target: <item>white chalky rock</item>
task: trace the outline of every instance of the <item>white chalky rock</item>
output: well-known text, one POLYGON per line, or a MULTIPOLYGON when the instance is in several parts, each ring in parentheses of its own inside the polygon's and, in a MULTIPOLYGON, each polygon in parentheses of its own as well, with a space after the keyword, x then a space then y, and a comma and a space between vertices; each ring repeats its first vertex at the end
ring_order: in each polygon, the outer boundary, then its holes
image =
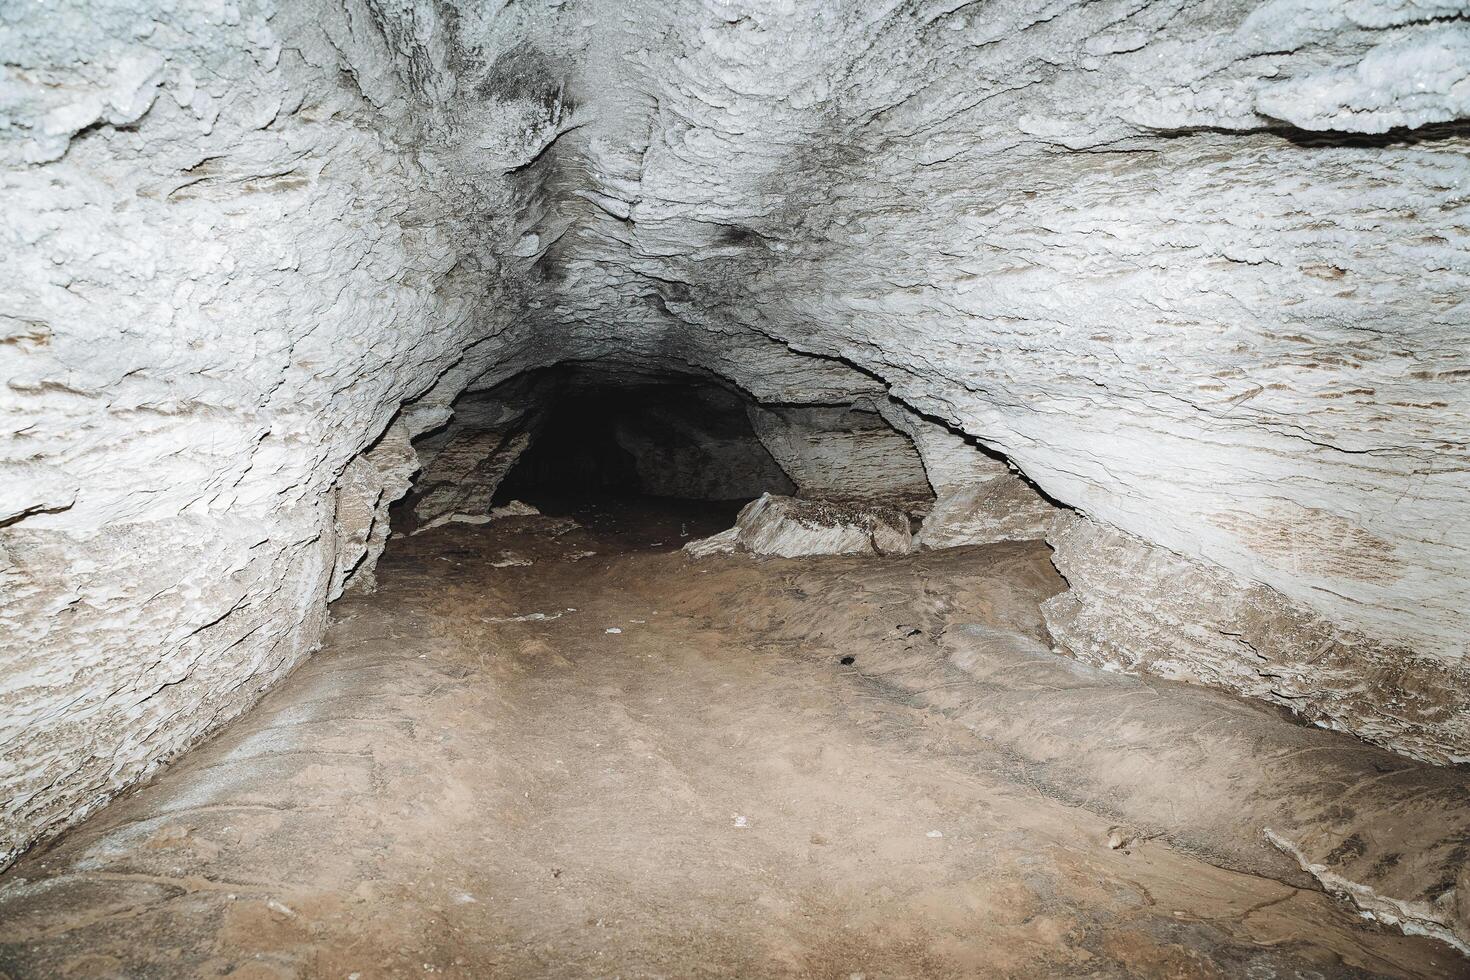
POLYGON ((736 526, 707 537, 690 541, 683 546, 682 550, 692 558, 696 559, 725 554, 732 554, 738 549, 740 528, 736 526))
POLYGON ((1046 501, 1014 474, 1005 474, 971 487, 949 491, 939 497, 924 520, 914 542, 920 547, 937 549, 1012 540, 1043 540, 1052 523, 1062 511, 1046 501))
POLYGON ((741 548, 756 554, 793 558, 818 555, 855 554, 901 555, 913 550, 908 516, 893 507, 848 502, 812 501, 767 494, 745 506, 737 517, 736 540, 741 548))
MULTIPOLYGON (((930 5, 907 14, 862 0, 741 6, 668 0, 500 7, 453 0, 10 4, 0 20, 0 191, 0 522, 0 861, 88 813, 244 709, 318 643, 330 595, 370 578, 386 507, 406 479, 402 434, 420 440, 426 467, 473 475, 473 487, 435 491, 432 514, 484 514, 505 434, 433 437, 476 391, 563 361, 719 376, 764 406, 757 433, 814 487, 950 491, 979 483, 998 455, 1103 532, 1052 531, 1072 594, 1051 613, 1054 633, 1077 656, 1306 705, 1315 719, 1434 761, 1468 757, 1466 639, 1470 632, 1470 238, 1465 5, 1461 0, 1228 0, 930 5), (1301 627, 1270 635, 1286 680, 1263 679, 1255 640, 1235 642, 1244 603, 1301 627), (1144 588, 1084 563, 1111 554, 1160 584, 1181 561, 1190 589, 1144 588), (880 414, 912 443, 904 441, 847 415, 880 414)), ((778 507, 748 537, 757 547, 904 550, 908 529, 789 522, 778 507)))

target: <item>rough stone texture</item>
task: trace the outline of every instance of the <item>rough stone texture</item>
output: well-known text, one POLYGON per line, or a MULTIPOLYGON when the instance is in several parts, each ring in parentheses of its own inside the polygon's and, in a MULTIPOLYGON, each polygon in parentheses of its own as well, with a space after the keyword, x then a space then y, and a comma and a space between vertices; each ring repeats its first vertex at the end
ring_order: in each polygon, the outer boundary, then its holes
POLYGON ((503 327, 513 279, 486 277, 496 240, 517 237, 525 207, 488 214, 514 195, 501 170, 544 142, 546 127, 526 126, 526 112, 556 115, 535 93, 504 92, 457 108, 476 117, 479 143, 468 155, 447 100, 456 87, 453 28, 429 5, 307 3, 9 4, 0 16, 0 193, 6 202, 0 249, 0 488, 8 513, 0 554, 0 865, 34 839, 75 821, 243 709, 316 645, 329 600, 353 574, 365 584, 382 537, 382 506, 402 489, 404 469, 365 450, 399 440, 383 434, 403 401, 429 388, 477 339, 503 327))
MULTIPOLYGON (((681 356, 708 341, 743 351, 725 370, 739 382, 765 373, 743 346, 759 336, 860 369, 899 402, 1005 455, 1048 496, 1141 539, 1274 591, 1302 613, 1369 636, 1408 670, 1437 664, 1448 681, 1459 678, 1470 628, 1470 469, 1466 458, 1470 356, 1470 216, 1461 70, 1464 2, 1269 0, 1019 2, 994 9, 942 2, 853 2, 809 6, 630 2, 566 36, 596 86, 597 116, 558 145, 570 189, 548 208, 574 227, 557 244, 558 277, 544 284, 540 331, 593 354, 610 336, 661 339, 681 356)), ((1354 722, 1388 732, 1395 706, 1363 699, 1354 722)), ((1447 722, 1436 738, 1462 738, 1447 722)))
POLYGON ((333 602, 349 587, 370 594, 376 587, 374 569, 390 535, 389 506, 406 493, 420 465, 407 429, 401 422, 395 421, 373 447, 353 459, 346 468, 336 487, 334 521, 337 537, 334 549, 336 561, 327 599, 333 602))
POLYGON ((925 475, 935 497, 927 506, 910 506, 910 512, 924 515, 923 523, 914 545, 936 549, 1009 540, 1042 539, 1059 510, 1009 469, 1004 460, 982 449, 975 441, 890 399, 877 402, 873 407, 894 429, 910 437, 922 463, 925 475))
POLYGON ((414 442, 423 467, 407 502, 412 515, 402 523, 409 532, 436 526, 456 515, 482 517, 490 511, 492 499, 500 483, 529 445, 538 420, 536 388, 531 386, 512 399, 485 394, 469 395, 455 402, 448 423, 414 442))
POLYGON ((861 402, 858 406, 808 406, 752 407, 749 414, 755 432, 804 497, 828 499, 899 499, 928 498, 932 493, 923 464, 912 440, 861 402))
POLYGON ((973 438, 968 438, 948 427, 921 416, 889 398, 875 403, 874 408, 893 428, 909 437, 922 462, 926 479, 936 496, 942 497, 1008 474, 1009 470, 1004 460, 984 451, 973 438))
POLYGON ((1043 604, 1047 625, 1057 643, 1076 657, 1093 664, 1210 685, 1275 702, 1324 727, 1340 729, 1420 759, 1440 763, 1470 761, 1470 679, 1463 668, 1389 646, 1303 610, 1272 589, 1156 547, 1077 515, 1058 521, 1049 537, 1054 563, 1071 588, 1043 604))
MULTIPOLYGON (((901 510, 880 505, 800 499, 765 494, 743 507, 736 520, 736 542, 741 549, 757 554, 791 558, 818 555, 857 554, 902 555, 913 550, 908 516, 901 510)), ((723 538, 718 535, 699 551, 722 551, 723 538)))
POLYGON ((963 625, 946 632, 939 646, 940 664, 919 655, 880 672, 883 684, 912 692, 994 743, 1010 746, 1029 764, 1030 777, 1073 803, 1113 812, 1140 838, 1163 831, 1182 850, 1209 852, 1216 863, 1259 874, 1280 875, 1266 849, 1274 845, 1333 893, 1354 903, 1366 915, 1411 934, 1430 935, 1470 954, 1470 930, 1460 912, 1470 897, 1457 883, 1470 829, 1470 787, 1452 771, 1415 766, 1376 749, 1297 726, 1283 726, 1266 711, 1207 692, 1155 684, 1101 671, 1054 655, 1032 639, 982 625, 963 625), (1180 805, 1193 794, 1201 805, 1180 805))
POLYGON ((414 514, 419 529, 427 529, 455 516, 483 517, 490 512, 492 499, 501 481, 529 445, 532 435, 524 431, 512 433, 458 426, 437 454, 434 468, 426 471, 422 480, 423 496, 414 500, 414 514))
MULTIPOLYGON (((397 415, 414 438, 445 424, 458 397, 562 361, 714 374, 770 406, 897 405, 1005 456, 1051 498, 1204 570, 1178 607, 1074 573, 1077 610, 1130 601, 1141 621, 1266 595, 1297 638, 1349 637, 1318 665, 1314 646, 1275 652, 1321 719, 1428 758, 1464 758, 1465 639, 1470 633, 1470 307, 1466 41, 1463 0, 1025 0, 992 8, 932 0, 806 4, 630 0, 521 4, 120 0, 110 5, 10 4, 0 16, 0 191, 7 201, 0 262, 0 466, 5 590, 0 597, 0 859, 83 814, 243 708, 314 645, 335 580, 368 561, 339 555, 338 505, 390 493, 336 488, 397 415)), ((1206 625, 1172 651, 1182 673, 1262 689, 1206 625)), ((1073 647, 1108 638, 1116 664, 1162 658, 1142 632, 1077 620, 1073 647)), ((912 461, 888 477, 917 485, 912 461)))
POLYGON ((247 716, 146 787, 0 878, 0 971, 21 978, 91 977, 532 978, 622 977, 764 978, 1093 978, 1251 980, 1465 980, 1465 961, 1439 943, 1375 928, 1313 887, 1310 877, 1262 839, 1261 828, 1319 829, 1332 866, 1402 900, 1437 880, 1470 820, 1464 780, 1336 735, 1288 723, 1267 707, 1207 690, 1101 672, 1044 652, 1033 658, 958 646, 975 622, 1027 633, 1041 625, 1036 600, 1063 587, 1039 542, 922 553, 904 560, 725 561, 698 568, 651 542, 717 526, 716 509, 660 506, 633 513, 604 501, 564 538, 549 538, 541 518, 395 540, 379 594, 346 599, 322 651, 247 716), (532 568, 498 568, 507 552, 535 559, 532 568))
POLYGON ((915 541, 917 547, 944 548, 1011 540, 1044 539, 1053 522, 1063 511, 1044 500, 1035 490, 1014 474, 1006 474, 969 488, 953 489, 939 496, 924 520, 915 541))

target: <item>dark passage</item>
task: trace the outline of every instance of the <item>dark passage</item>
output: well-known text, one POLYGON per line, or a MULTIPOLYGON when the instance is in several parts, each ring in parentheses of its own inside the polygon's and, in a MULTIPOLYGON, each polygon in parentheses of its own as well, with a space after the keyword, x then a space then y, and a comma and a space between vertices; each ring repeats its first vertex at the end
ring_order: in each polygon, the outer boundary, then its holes
POLYGON ((548 493, 563 495, 575 490, 583 494, 605 493, 628 494, 638 492, 640 487, 637 459, 617 441, 617 423, 609 409, 614 402, 625 412, 636 410, 636 401, 621 392, 597 392, 604 397, 596 397, 593 392, 583 392, 562 399, 551 411, 530 446, 507 476, 497 496, 497 504, 513 498, 541 497, 548 493))
POLYGON ((412 534, 446 522, 486 520, 492 507, 518 500, 558 513, 570 513, 601 500, 648 498, 668 508, 677 500, 720 504, 719 513, 766 493, 792 494, 796 486, 755 434, 748 411, 752 403, 739 391, 690 375, 640 371, 623 364, 598 362, 530 371, 490 387, 469 391, 455 401, 451 418, 444 425, 413 440, 419 469, 410 492, 392 508, 392 524, 397 533, 412 534))
POLYGON ((641 495, 711 501, 749 500, 766 492, 790 494, 794 485, 754 434, 742 397, 719 386, 680 380, 619 385, 571 374, 549 393, 544 414, 532 430, 531 443, 501 484, 495 500, 641 495))

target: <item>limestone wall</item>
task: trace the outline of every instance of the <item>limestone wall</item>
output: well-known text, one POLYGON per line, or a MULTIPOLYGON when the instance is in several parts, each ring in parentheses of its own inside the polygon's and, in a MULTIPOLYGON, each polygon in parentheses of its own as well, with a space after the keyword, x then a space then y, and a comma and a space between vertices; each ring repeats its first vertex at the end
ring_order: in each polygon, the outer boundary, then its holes
POLYGON ((1300 697, 1263 680, 1225 614, 1150 638, 1115 628, 1118 615, 1187 619, 1191 608, 1078 571, 1057 638, 1078 655, 1128 669, 1159 669, 1298 704, 1346 704, 1333 692, 1357 685, 1350 707, 1306 716, 1440 762, 1470 753, 1452 712, 1465 703, 1470 569, 1470 205, 1470 32, 1464 0, 1022 0, 1005 4, 640 0, 522 4, 357 0, 120 0, 107 4, 21 4, 0 11, 0 374, 0 860, 84 814, 241 710, 314 646, 329 597, 372 569, 381 512, 415 465, 402 441, 442 425, 462 392, 566 360, 708 372, 768 404, 904 406, 955 438, 910 433, 925 464, 975 440, 1158 568, 1182 560, 1227 608, 1237 583, 1285 617, 1346 638, 1326 671, 1312 647, 1280 652, 1300 697))

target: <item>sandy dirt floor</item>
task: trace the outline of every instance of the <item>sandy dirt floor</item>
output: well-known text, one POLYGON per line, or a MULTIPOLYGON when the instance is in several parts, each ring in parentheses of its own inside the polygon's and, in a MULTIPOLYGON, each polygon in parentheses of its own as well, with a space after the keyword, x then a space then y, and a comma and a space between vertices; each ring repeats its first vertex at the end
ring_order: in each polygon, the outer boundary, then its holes
POLYGON ((1061 588, 1042 544, 1012 544, 905 558, 766 560, 735 556, 693 563, 677 551, 685 539, 728 526, 730 512, 629 503, 574 513, 579 526, 541 517, 447 526, 389 544, 377 594, 339 601, 324 649, 229 729, 52 846, 31 854, 0 879, 0 975, 7 977, 824 977, 1246 977, 1467 976, 1466 962, 1438 943, 1385 931, 1313 888, 1220 867, 1156 840, 1118 846, 1107 814, 1054 799, 984 752, 971 731, 874 683, 860 668, 888 654, 841 628, 823 643, 823 623, 868 624, 897 650, 924 637, 917 619, 939 615, 1036 635, 1038 602, 1061 588))

